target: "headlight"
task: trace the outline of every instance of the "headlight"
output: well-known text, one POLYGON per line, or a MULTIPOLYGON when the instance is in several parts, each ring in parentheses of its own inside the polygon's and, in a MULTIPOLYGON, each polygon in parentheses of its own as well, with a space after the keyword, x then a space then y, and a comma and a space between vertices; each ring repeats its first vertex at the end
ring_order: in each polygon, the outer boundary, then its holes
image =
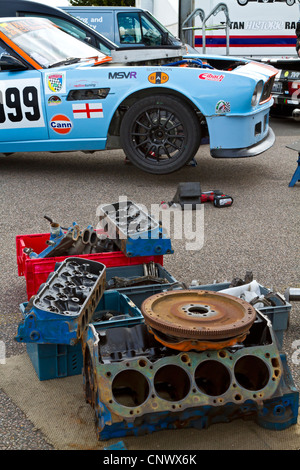
POLYGON ((263 81, 259 81, 256 86, 252 97, 251 104, 254 108, 259 102, 262 94, 264 83, 263 85, 263 81))

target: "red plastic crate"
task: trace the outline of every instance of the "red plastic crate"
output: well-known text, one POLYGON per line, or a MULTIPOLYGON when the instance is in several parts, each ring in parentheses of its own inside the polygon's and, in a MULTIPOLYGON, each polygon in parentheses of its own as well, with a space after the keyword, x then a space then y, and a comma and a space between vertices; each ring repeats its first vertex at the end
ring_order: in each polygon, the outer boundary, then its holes
MULTIPOLYGON (((32 248, 35 253, 39 254, 49 245, 45 244, 50 237, 50 233, 43 234, 21 235, 16 236, 16 248, 18 271, 18 276, 25 276, 26 282, 27 297, 29 301, 31 296, 36 294, 41 284, 46 281, 50 273, 54 271, 56 263, 64 261, 68 256, 35 259, 31 259, 28 255, 23 252, 24 248, 32 248)), ((113 267, 135 265, 146 263, 153 261, 163 266, 163 255, 127 258, 122 251, 116 251, 114 252, 71 256, 74 257, 85 258, 102 263, 107 267, 113 267)))

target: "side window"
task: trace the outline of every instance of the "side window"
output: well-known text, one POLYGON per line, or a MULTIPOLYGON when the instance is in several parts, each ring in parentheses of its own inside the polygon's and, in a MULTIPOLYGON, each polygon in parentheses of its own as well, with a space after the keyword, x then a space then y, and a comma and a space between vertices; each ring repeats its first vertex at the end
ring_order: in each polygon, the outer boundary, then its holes
POLYGON ((100 51, 109 56, 111 55, 111 50, 97 39, 96 40, 96 46, 100 51))
MULTIPOLYGON (((5 56, 7 55, 12 56, 18 59, 22 62, 22 59, 19 58, 15 52, 10 49, 9 46, 5 45, 7 44, 1 40, 0 41, 0 61, 3 60, 5 60, 5 56)), ((7 67, 4 67, 2 62, 2 66, 0 62, 0 73, 4 71, 7 71, 7 67), (3 67, 3 69, 1 68, 3 67)), ((1 101, 0 104, 1 106, 1 101)))
POLYGON ((139 13, 120 13, 117 15, 118 21, 118 26, 121 44, 138 44, 142 43, 142 34, 139 13))
POLYGON ((0 41, 0 59, 4 53, 4 55, 7 54, 11 54, 11 51, 9 47, 2 41, 0 41))
POLYGON ((148 46, 155 46, 162 45, 162 34, 160 30, 156 28, 154 24, 145 16, 142 13, 141 17, 141 21, 143 37, 143 43, 148 46))
POLYGON ((25 12, 24 16, 33 16, 47 19, 51 21, 58 26, 67 33, 82 41, 89 42, 87 33, 82 29, 68 21, 54 16, 49 15, 27 14, 25 12))

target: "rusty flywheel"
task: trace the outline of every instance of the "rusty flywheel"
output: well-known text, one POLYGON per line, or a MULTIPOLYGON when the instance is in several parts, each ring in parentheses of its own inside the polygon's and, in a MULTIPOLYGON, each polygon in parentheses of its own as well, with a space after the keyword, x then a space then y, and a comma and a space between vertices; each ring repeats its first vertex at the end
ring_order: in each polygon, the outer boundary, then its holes
POLYGON ((223 342, 233 338, 240 338, 247 334, 256 317, 256 313, 255 308, 245 301, 229 295, 210 291, 201 290, 197 291, 193 290, 175 290, 154 295, 146 299, 141 306, 141 310, 147 325, 153 330, 173 338, 177 338, 181 340, 212 341, 223 342))

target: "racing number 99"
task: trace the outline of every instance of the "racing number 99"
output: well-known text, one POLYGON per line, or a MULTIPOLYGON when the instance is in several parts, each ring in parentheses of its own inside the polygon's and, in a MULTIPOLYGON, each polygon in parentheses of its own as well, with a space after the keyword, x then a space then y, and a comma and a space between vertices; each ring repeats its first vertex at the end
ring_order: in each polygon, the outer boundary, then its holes
MULTIPOLYGON (((37 89, 32 86, 28 86, 23 89, 22 98, 22 102, 21 100, 20 91, 15 87, 7 89, 5 93, 5 100, 7 107, 15 111, 11 113, 7 113, 7 118, 12 122, 22 122, 25 113, 25 118, 30 121, 36 121, 40 119, 40 113, 38 103, 38 98, 37 89), (26 108, 32 108, 32 110, 23 112, 22 107, 23 103, 26 108)), ((3 95, 0 90, 0 123, 4 123, 6 119, 3 102, 3 95)))

